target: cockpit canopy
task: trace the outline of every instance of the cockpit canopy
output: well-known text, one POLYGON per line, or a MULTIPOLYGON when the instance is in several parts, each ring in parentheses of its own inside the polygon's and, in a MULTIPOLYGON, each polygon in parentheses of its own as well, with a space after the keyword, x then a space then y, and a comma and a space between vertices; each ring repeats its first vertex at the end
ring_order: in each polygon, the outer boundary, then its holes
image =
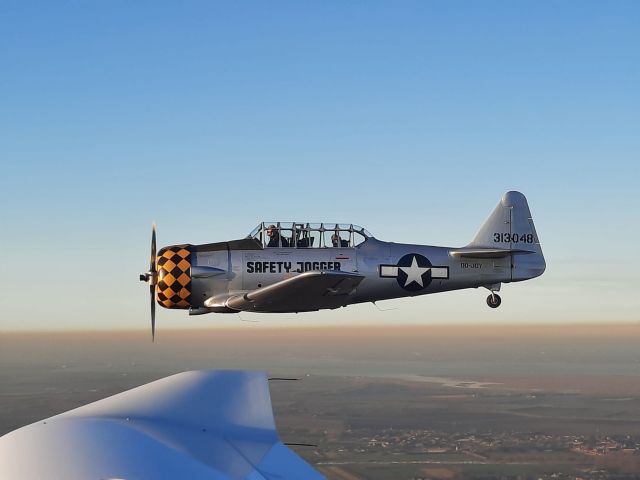
POLYGON ((345 248, 358 246, 372 236, 367 230, 359 226, 351 224, 319 223, 275 222, 263 222, 254 228, 247 238, 253 238, 260 242, 264 247, 275 248, 283 247, 294 248, 345 248))

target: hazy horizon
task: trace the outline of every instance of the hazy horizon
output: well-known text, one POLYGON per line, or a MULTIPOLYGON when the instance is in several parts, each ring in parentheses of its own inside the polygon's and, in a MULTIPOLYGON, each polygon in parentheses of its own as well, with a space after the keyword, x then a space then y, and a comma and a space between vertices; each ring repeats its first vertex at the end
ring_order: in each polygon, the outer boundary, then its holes
MULTIPOLYGON (((267 322, 237 320, 236 324, 201 326, 189 325, 182 327, 157 327, 158 336, 167 333, 207 332, 211 333, 216 331, 246 333, 251 334, 252 330, 271 330, 280 332, 315 331, 346 331, 351 330, 359 334, 375 332, 404 332, 408 330, 461 331, 485 332, 497 329, 504 332, 529 330, 535 332, 541 332, 559 330, 567 330, 566 334, 593 332, 608 334, 615 330, 627 328, 633 330, 637 327, 640 331, 640 320, 611 322, 603 321, 595 321, 587 322, 578 320, 561 323, 544 323, 534 322, 517 324, 509 323, 463 323, 441 324, 416 324, 408 323, 386 324, 360 324, 354 323, 338 324, 313 324, 301 322, 296 325, 271 324, 267 322)), ((131 327, 117 328, 97 326, 89 328, 61 328, 57 327, 47 328, 24 328, 0 329, 0 334, 43 333, 65 335, 81 333, 111 333, 115 334, 126 333, 140 333, 144 335, 150 335, 150 328, 137 325, 131 327)))
POLYGON ((290 329, 276 328, 253 328, 193 330, 158 330, 155 343, 151 342, 150 331, 3 332, 0 336, 0 361, 5 366, 35 365, 39 362, 59 364, 81 369, 102 365, 118 365, 125 369, 133 363, 153 365, 155 361, 170 367, 172 359, 186 368, 279 368, 307 371, 344 373, 351 368, 353 374, 379 374, 418 375, 430 370, 440 375, 459 368, 461 372, 488 375, 491 370, 513 369, 515 373, 538 369, 549 374, 601 373, 615 365, 621 374, 639 375, 640 354, 636 346, 640 343, 640 325, 489 326, 468 326, 341 327, 335 328, 322 327, 290 329), (289 364, 292 358, 300 358, 300 362, 289 364))

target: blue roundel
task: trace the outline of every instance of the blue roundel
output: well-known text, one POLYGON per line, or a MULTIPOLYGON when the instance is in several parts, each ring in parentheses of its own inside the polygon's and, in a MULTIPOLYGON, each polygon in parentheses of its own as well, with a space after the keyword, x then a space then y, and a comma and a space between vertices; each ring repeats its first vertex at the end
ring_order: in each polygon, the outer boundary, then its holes
POLYGON ((423 255, 411 253, 403 256, 397 263, 398 268, 397 279, 399 286, 408 291, 418 291, 427 287, 432 281, 431 271, 432 263, 423 255))

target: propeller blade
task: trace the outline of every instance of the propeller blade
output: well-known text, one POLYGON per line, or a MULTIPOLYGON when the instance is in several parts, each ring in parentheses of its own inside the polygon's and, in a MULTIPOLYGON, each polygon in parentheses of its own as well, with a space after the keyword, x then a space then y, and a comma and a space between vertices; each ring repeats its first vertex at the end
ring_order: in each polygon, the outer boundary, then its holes
POLYGON ((155 339, 155 295, 156 273, 156 264, 157 260, 156 255, 156 226, 155 221, 152 225, 151 252, 150 265, 150 301, 151 321, 152 339, 152 343, 155 339))
POLYGON ((154 222, 152 225, 151 253, 150 268, 151 273, 156 271, 156 225, 154 222))
POLYGON ((152 343, 155 339, 155 285, 150 285, 150 299, 151 319, 152 341, 152 343))

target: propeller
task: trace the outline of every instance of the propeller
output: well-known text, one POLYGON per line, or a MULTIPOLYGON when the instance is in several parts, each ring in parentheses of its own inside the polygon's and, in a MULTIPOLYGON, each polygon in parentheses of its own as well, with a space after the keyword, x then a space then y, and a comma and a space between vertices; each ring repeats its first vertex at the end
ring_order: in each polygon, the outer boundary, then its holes
POLYGON ((155 341, 155 286, 157 282, 156 259, 156 226, 154 222, 152 225, 151 252, 149 271, 139 275, 140 282, 141 281, 149 283, 150 301, 151 321, 152 341, 155 341))

